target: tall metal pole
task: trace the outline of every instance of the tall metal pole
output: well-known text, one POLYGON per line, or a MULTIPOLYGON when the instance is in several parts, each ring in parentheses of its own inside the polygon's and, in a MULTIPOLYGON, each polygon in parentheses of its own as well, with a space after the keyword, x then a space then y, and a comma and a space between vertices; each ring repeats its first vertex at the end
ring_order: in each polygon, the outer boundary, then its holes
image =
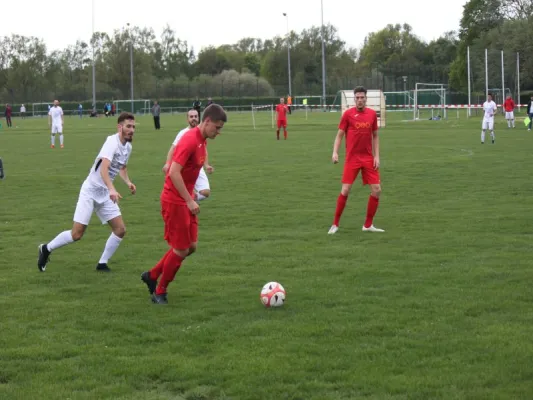
POLYGON ((489 50, 485 49, 485 77, 486 83, 485 81, 486 95, 486 99, 488 96, 488 91, 489 93, 488 84, 488 51, 489 50))
POLYGON ((520 110, 520 105, 521 101, 520 96, 520 75, 519 58, 519 54, 517 51, 517 101, 519 112, 520 110))
POLYGON ((134 85, 133 78, 134 80, 133 63, 133 42, 131 32, 129 29, 130 24, 128 23, 127 23, 129 35, 130 47, 130 80, 131 92, 130 96, 131 102, 131 113, 135 114, 134 113, 134 85))
POLYGON ((287 29, 287 41, 288 61, 288 79, 289 95, 292 96, 291 75, 290 53, 290 36, 289 27, 288 14, 286 13, 282 13, 284 14, 282 15, 286 17, 287 29))
POLYGON ((92 0, 92 55, 92 106, 93 110, 96 110, 96 89, 95 68, 95 55, 94 44, 95 22, 95 0, 92 0))
POLYGON ((326 70, 325 47, 324 27, 323 12, 323 0, 321 0, 321 18, 322 40, 322 104, 324 108, 325 111, 326 108, 326 70))
POLYGON ((502 106, 502 113, 503 111, 503 104, 505 100, 506 95, 505 92, 504 73, 504 53, 502 49, 501 54, 501 70, 502 94, 501 102, 502 106))
POLYGON ((467 50, 467 69, 468 89, 468 110, 467 114, 469 118, 471 115, 471 78, 470 59, 470 49, 468 45, 467 50))

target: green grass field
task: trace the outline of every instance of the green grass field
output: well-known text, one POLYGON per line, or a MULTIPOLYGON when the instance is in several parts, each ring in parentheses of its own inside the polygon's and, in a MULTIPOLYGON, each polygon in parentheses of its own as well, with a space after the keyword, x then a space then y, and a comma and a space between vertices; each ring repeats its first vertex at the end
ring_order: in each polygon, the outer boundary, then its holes
POLYGON ((303 399, 533 399, 532 283, 533 191, 530 182, 533 138, 520 121, 513 131, 498 117, 496 145, 480 145, 480 118, 406 122, 404 113, 389 113, 388 126, 381 131, 382 197, 374 225, 387 230, 382 234, 361 233, 369 190, 356 181, 337 235, 327 236, 339 191, 342 166, 329 162, 339 113, 298 113, 289 116, 289 141, 276 141, 267 112, 257 115, 258 130, 253 131, 250 113, 232 113, 221 135, 208 145, 215 172, 211 177, 212 197, 201 203, 199 252, 186 261, 169 288, 169 306, 153 305, 139 273, 152 267, 166 250, 159 206, 164 157, 177 131, 185 125, 185 116, 162 116, 162 131, 155 131, 149 117, 140 117, 128 169, 139 191, 132 197, 118 178, 117 187, 124 197, 120 205, 129 231, 111 262, 112 274, 96 273, 95 268, 110 230, 95 217, 82 241, 55 251, 44 274, 36 268, 37 244, 51 240, 58 232, 70 228, 79 188, 106 136, 115 132, 115 120, 66 117, 65 149, 50 149, 47 119, 14 120, 15 129, 0 129, 0 153, 8 176, 0 184, 0 399, 303 399), (287 288, 287 302, 281 309, 265 309, 258 298, 262 285, 274 279, 287 288))

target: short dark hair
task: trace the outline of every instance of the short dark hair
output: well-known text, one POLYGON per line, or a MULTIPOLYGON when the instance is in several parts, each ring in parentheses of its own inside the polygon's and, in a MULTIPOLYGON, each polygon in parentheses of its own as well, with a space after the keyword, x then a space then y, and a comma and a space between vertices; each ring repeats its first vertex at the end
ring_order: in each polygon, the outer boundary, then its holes
POLYGON ((492 92, 488 92, 488 96, 494 97, 493 96, 492 92))
POLYGON ((364 93, 366 96, 367 92, 367 89, 365 87, 361 86, 357 86, 354 90, 354 94, 359 93, 364 93))
POLYGON ((129 112, 122 112, 119 116, 118 118, 118 122, 119 124, 125 121, 126 120, 135 120, 135 118, 133 114, 129 112))
POLYGON ((226 113, 222 107, 219 105, 214 103, 205 108, 202 118, 202 122, 206 120, 208 118, 213 121, 218 121, 227 122, 227 117, 226 113))
POLYGON ((192 108, 188 110, 187 114, 188 116, 188 113, 192 111, 197 113, 198 115, 198 111, 196 109, 192 108))

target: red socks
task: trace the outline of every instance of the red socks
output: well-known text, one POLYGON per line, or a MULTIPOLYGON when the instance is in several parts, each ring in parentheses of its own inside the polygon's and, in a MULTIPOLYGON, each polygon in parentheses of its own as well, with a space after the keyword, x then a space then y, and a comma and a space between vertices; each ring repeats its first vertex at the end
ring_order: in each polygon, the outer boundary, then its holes
POLYGON ((341 193, 338 197, 337 202, 337 203, 333 225, 338 226, 339 226, 340 219, 346 204, 348 197, 349 196, 346 196, 341 193))
POLYGON ((155 280, 157 281, 161 275, 163 271, 163 269, 164 263, 168 255, 172 252, 173 252, 171 248, 167 252, 149 272, 150 276, 150 279, 155 280))
POLYGON ((279 139, 279 130, 276 131, 277 139, 278 141, 279 139))
POLYGON ((370 227, 373 223, 373 219, 376 213, 379 203, 379 198, 370 195, 367 206, 367 212, 366 219, 364 225, 365 229, 366 228, 370 227))
MULTIPOLYGON (((168 251, 164 258, 162 270, 162 275, 160 280, 156 289, 156 294, 159 295, 166 293, 168 284, 173 281, 175 276, 179 269, 183 260, 180 256, 178 256, 172 249, 168 251)), ((151 278, 154 271, 157 266, 150 272, 151 278)))

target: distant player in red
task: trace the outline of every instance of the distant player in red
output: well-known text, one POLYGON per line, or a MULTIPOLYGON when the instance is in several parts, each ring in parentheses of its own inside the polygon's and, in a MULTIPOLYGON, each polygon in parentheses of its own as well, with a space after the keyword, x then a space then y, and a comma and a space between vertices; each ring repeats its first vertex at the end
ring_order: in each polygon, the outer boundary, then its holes
POLYGON ((510 95, 508 95, 504 103, 505 115, 508 124, 508 128, 511 128, 511 124, 513 129, 514 127, 515 129, 515 123, 514 112, 515 104, 510 95))
POLYGON ((196 127, 185 133, 175 148, 170 168, 166 176, 163 190, 161 194, 161 211, 164 222, 164 238, 171 248, 151 270, 142 273, 141 278, 147 285, 153 302, 159 304, 167 304, 167 286, 172 282, 184 259, 196 250, 198 237, 198 223, 197 214, 201 211, 194 198, 194 186, 202 168, 207 163, 206 139, 214 139, 220 132, 227 120, 226 114, 223 108, 215 103, 205 108, 202 117, 202 122, 196 127))
POLYGON ((284 131, 284 139, 286 140, 288 135, 287 128, 287 115, 288 107, 284 102, 284 98, 280 98, 280 104, 277 105, 275 110, 277 115, 277 130, 276 132, 278 141, 280 138, 280 128, 283 127, 284 131))
POLYGON ((379 169, 380 163, 377 115, 374 110, 366 107, 367 97, 367 90, 361 86, 354 89, 356 107, 346 110, 343 114, 339 125, 339 129, 334 142, 332 158, 333 163, 339 163, 338 151, 344 135, 346 139, 346 152, 341 192, 338 197, 334 220, 328 234, 337 233, 341 216, 346 204, 352 186, 359 172, 361 172, 363 185, 370 185, 371 193, 368 202, 366 220, 361 230, 369 232, 385 232, 373 226, 373 220, 378 207, 381 190, 379 169))

